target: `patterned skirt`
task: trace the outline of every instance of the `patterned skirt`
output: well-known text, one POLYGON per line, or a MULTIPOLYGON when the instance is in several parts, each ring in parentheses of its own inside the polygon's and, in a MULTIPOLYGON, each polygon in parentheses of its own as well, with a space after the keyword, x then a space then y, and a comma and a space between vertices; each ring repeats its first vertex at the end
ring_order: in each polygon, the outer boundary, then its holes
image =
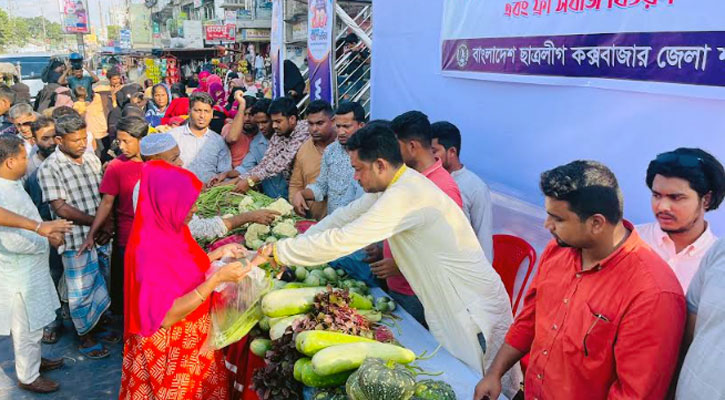
POLYGON ((208 312, 193 320, 191 315, 167 329, 161 329, 148 338, 135 334, 128 337, 125 341, 120 394, 118 399, 127 400, 181 400, 191 399, 206 400, 227 399, 229 395, 229 387, 228 372, 225 366, 223 354, 219 351, 208 351, 200 353, 211 327, 210 317, 208 312))

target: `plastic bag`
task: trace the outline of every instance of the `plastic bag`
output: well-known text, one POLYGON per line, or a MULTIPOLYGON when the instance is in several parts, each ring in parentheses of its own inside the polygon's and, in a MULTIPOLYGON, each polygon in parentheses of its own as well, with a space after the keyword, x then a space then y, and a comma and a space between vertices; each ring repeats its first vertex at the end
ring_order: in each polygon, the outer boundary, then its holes
MULTIPOLYGON (((243 280, 238 283, 225 283, 217 287, 212 298, 211 313, 212 327, 209 345, 213 348, 220 349, 240 340, 256 325, 263 316, 261 309, 261 298, 273 287, 273 279, 263 270, 255 266, 251 270, 243 280)), ((213 263, 206 275, 212 274, 225 265, 236 260, 226 259, 213 263)), ((242 259, 241 263, 249 263, 249 259, 242 259)), ((253 253, 250 258, 254 257, 253 253)))

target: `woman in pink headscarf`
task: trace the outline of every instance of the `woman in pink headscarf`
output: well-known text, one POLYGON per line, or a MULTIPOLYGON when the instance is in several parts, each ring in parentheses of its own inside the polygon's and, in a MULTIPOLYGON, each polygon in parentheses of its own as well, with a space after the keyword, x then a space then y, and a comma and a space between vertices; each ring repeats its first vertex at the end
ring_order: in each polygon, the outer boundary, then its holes
POLYGON ((120 399, 152 398, 167 399, 172 391, 175 399, 226 399, 228 395, 228 378, 222 353, 214 350, 201 352, 210 330, 210 297, 215 287, 224 282, 238 282, 250 271, 237 262, 225 266, 209 276, 205 276, 211 262, 224 257, 240 257, 247 253, 240 244, 227 245, 207 254, 194 241, 186 224, 196 210, 195 203, 203 184, 190 172, 161 161, 150 161, 144 165, 140 182, 139 198, 130 239, 127 246, 125 262, 125 340, 120 399))
POLYGON ((199 73, 199 83, 198 87, 193 91, 195 92, 207 92, 208 90, 208 79, 212 74, 207 71, 203 71, 199 73))

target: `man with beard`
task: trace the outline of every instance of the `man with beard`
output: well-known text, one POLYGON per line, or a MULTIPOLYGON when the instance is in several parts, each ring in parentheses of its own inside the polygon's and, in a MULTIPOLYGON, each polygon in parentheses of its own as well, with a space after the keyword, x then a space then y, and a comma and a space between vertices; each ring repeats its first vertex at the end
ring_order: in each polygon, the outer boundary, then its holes
MULTIPOLYGON (((38 169, 42 164, 55 150, 57 145, 54 140, 55 132, 55 124, 52 118, 41 116, 36 121, 31 124, 31 128, 37 150, 34 152, 32 157, 28 159, 28 170, 30 170, 32 164, 33 171, 28 174, 25 183, 25 188, 39 212, 39 214, 43 221, 52 221, 49 203, 43 200, 42 191, 38 179, 38 169)), ((42 342, 48 344, 52 344, 58 342, 58 337, 62 328, 62 314, 60 310, 56 310, 56 319, 44 328, 42 342)), ((53 250, 49 255, 49 259, 50 273, 54 283, 54 288, 58 289, 63 270, 62 260, 58 252, 53 250)))
POLYGON ((234 95, 234 99, 239 105, 237 113, 231 123, 225 124, 221 133, 230 149, 232 160, 232 167, 235 168, 239 166, 249 152, 250 148, 250 143, 260 130, 254 121, 254 117, 251 111, 257 99, 250 96, 244 96, 244 92, 237 90, 234 95))
POLYGON ((649 164, 645 181, 652 192, 651 203, 656 222, 638 226, 637 230, 646 243, 670 265, 686 293, 690 282, 697 271, 702 259, 717 239, 704 217, 706 212, 717 209, 725 195, 725 171, 722 164, 710 154, 698 148, 679 148, 674 151, 661 154, 649 164))
MULTIPOLYGON (((337 136, 333 118, 334 114, 331 105, 324 100, 315 100, 308 105, 307 114, 307 119, 309 126, 310 137, 299 149, 295 158, 294 165, 289 184, 289 198, 292 203, 296 195, 301 192, 310 184, 314 183, 319 176, 323 154, 328 146, 336 140, 337 136)), ((321 201, 312 202, 308 207, 306 203, 304 208, 296 207, 295 211, 302 216, 306 216, 318 221, 326 215, 327 207, 324 197, 321 201)))
POLYGON ((524 381, 525 398, 530 399, 542 398, 581 399, 661 399, 665 397, 676 366, 686 318, 685 298, 674 274, 640 237, 630 222, 623 219, 623 199, 615 175, 603 164, 592 161, 576 161, 542 173, 540 184, 548 216, 544 225, 555 238, 542 253, 538 272, 526 296, 524 308, 508 331, 505 342, 476 388, 473 400, 497 399, 501 390, 501 376, 528 352, 531 356, 524 381))
POLYGON ((194 173, 201 181, 205 183, 212 179, 215 175, 231 169, 231 155, 225 142, 219 134, 209 128, 213 114, 214 101, 208 93, 193 93, 189 99, 189 118, 187 124, 172 130, 168 132, 175 140, 178 145, 184 168, 194 173))
POLYGON ((72 229, 65 237, 65 247, 60 250, 64 271, 64 280, 67 290, 67 299, 72 320, 80 340, 79 351, 87 358, 95 359, 107 357, 110 353, 107 348, 97 341, 92 333, 103 333, 97 328, 102 316, 108 308, 110 301, 104 276, 108 268, 105 254, 109 254, 108 243, 111 237, 108 231, 101 231, 96 238, 97 245, 82 254, 78 251, 89 231, 101 199, 99 188, 102 175, 101 162, 95 155, 86 151, 87 141, 86 124, 80 116, 71 113, 55 120, 55 133, 54 140, 57 148, 42 164, 38 169, 38 180, 43 193, 43 200, 49 203, 52 217, 70 220, 75 224, 72 229))

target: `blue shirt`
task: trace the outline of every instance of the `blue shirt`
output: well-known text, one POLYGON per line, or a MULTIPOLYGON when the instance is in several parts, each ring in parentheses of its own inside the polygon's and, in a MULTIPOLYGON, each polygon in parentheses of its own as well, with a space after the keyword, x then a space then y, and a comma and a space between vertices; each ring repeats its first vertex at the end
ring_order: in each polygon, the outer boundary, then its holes
POLYGON ((354 171, 348 153, 337 140, 326 148, 323 154, 320 167, 320 174, 315 182, 307 185, 307 189, 309 189, 314 193, 315 201, 323 201, 327 196, 328 211, 328 215, 332 214, 337 208, 344 207, 364 194, 363 189, 354 178, 354 171))
MULTIPOLYGON (((241 165, 235 169, 241 174, 245 175, 261 162, 269 145, 269 140, 260 132, 251 140, 249 151, 243 160, 241 165)), ((265 194, 273 198, 279 198, 277 197, 288 198, 289 185, 282 175, 282 174, 265 179, 261 183, 262 189, 265 194)))
POLYGON ((82 86, 86 88, 86 99, 78 99, 81 100, 92 101, 93 93, 92 84, 93 86, 93 78, 89 76, 82 76, 81 78, 77 78, 74 76, 67 76, 68 87, 74 92, 76 87, 82 86))
POLYGON ((183 125, 168 132, 176 141, 180 150, 180 157, 184 164, 184 167, 194 173, 202 182, 206 183, 217 174, 228 171, 232 169, 232 163, 231 154, 227 145, 223 138, 208 127, 203 135, 199 136, 195 135, 190 129, 189 125, 183 125))

